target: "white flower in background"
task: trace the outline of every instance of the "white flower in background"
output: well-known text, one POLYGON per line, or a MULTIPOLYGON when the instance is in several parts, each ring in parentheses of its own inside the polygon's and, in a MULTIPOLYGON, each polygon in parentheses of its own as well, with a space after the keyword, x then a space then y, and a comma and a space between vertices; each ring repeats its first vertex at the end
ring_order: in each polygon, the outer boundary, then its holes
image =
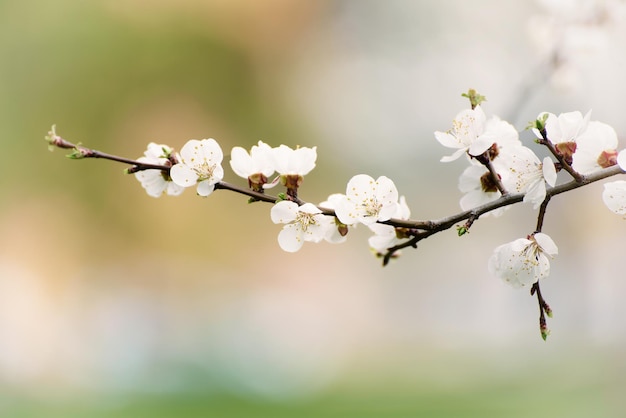
MULTIPOLYGON (((168 173, 162 170, 152 169, 148 170, 142 170, 134 173, 136 178, 141 184, 149 196, 155 197, 159 197, 164 193, 174 196, 180 195, 184 190, 184 188, 174 183, 168 173)), ((170 165, 169 158, 173 150, 167 145, 153 143, 149 143, 147 149, 142 157, 140 157, 137 161, 148 164, 161 165, 170 165)))
POLYGON ((272 152, 272 148, 266 143, 259 141, 257 145, 252 146, 249 154, 243 147, 232 147, 230 164, 234 173, 245 179, 257 174, 261 174, 267 178, 275 172, 272 152))
POLYGON ((375 180, 368 175, 362 174, 354 176, 348 183, 345 197, 338 201, 335 210, 337 216, 340 221, 347 225, 353 225, 356 223, 361 223, 369 225, 378 221, 384 221, 388 220, 393 216, 397 209, 398 201, 398 192, 393 181, 386 177, 382 176, 375 180))
POLYGON ((280 246, 284 251, 291 252, 295 252, 299 250, 305 241, 318 242, 324 239, 329 224, 325 220, 326 216, 322 214, 321 210, 311 203, 306 203, 299 207, 297 203, 290 201, 280 201, 273 206, 271 210, 271 220, 276 224, 285 224, 278 236, 278 241, 280 246))
POLYGON ((518 288, 531 285, 548 276, 550 272, 550 264, 549 259, 558 254, 558 249, 555 243, 548 235, 541 233, 537 233, 525 239, 521 238, 509 243, 498 246, 489 260, 488 265, 489 272, 514 287, 518 288))
MULTIPOLYGON (((386 252, 387 249, 400 243, 408 237, 402 235, 401 231, 390 225, 375 223, 367 226, 375 234, 368 239, 369 247, 379 254, 386 252)), ((401 197, 395 213, 392 217, 397 219, 408 220, 410 217, 410 210, 403 195, 401 197)))
MULTIPOLYGON (((347 239, 348 227, 339 221, 338 218, 330 216, 324 216, 324 221, 328 224, 324 238, 327 241, 331 243, 344 243, 347 239)), ((320 203, 319 207, 327 209, 335 210, 337 206, 346 196, 342 194, 336 193, 328 196, 327 200, 320 203)))
MULTIPOLYGON (((626 216, 626 181, 622 180, 610 182, 604 184, 604 190, 602 196, 605 205, 613 212, 619 215, 626 216)), ((617 159, 617 163, 623 171, 626 171, 626 149, 619 152, 617 159)))
POLYGON ((597 121, 591 121, 583 134, 578 137, 576 151, 573 156, 572 168, 583 175, 589 174, 600 169, 609 167, 617 163, 617 152, 618 140, 616 132, 612 127, 604 123, 597 121))
POLYGON ((296 175, 303 176, 307 174, 315 167, 317 158, 316 147, 310 148, 304 147, 296 148, 295 150, 285 145, 281 145, 278 147, 272 149, 273 164, 276 172, 277 172, 281 175, 296 175))
POLYGON ((539 207, 545 198, 546 194, 546 183, 553 187, 556 183, 557 175, 554 164, 550 157, 545 157, 543 161, 539 160, 532 150, 523 146, 519 146, 511 153, 510 164, 508 171, 507 176, 503 178, 503 182, 506 189, 511 192, 525 193, 523 201, 532 203, 535 210, 539 207))
MULTIPOLYGON (((461 209, 466 211, 496 200, 502 196, 491 176, 487 168, 481 165, 471 165, 464 170, 460 177, 458 186, 461 192, 465 193, 460 202, 461 209)), ((484 215, 500 216, 510 206, 504 206, 496 209, 484 215)), ((505 175, 508 171, 502 170, 505 175)))
POLYGON ((224 173, 221 163, 223 158, 223 154, 219 144, 212 138, 210 139, 197 140, 193 139, 187 142, 180 151, 180 162, 172 166, 170 174, 174 182, 180 186, 185 187, 189 187, 197 184, 197 194, 201 196, 208 196, 214 189, 215 184, 222 180, 224 173))
POLYGON ((623 171, 626 171, 626 150, 623 150, 619 152, 617 156, 617 163, 623 171))
POLYGON ((554 66, 551 81, 555 87, 559 87, 566 90, 573 90, 581 85, 581 69, 589 66, 600 54, 609 51, 610 44, 622 39, 619 32, 615 31, 624 20, 626 13, 626 2, 619 0, 539 0, 538 2, 548 14, 531 17, 528 28, 537 55, 541 55, 554 66))
POLYGON ((435 134, 436 139, 444 146, 448 148, 457 149, 452 155, 441 158, 441 162, 448 162, 456 160, 463 154, 468 151, 475 151, 471 154, 477 155, 485 151, 486 147, 482 152, 477 153, 472 147, 473 142, 484 132, 486 123, 486 117, 481 107, 477 106, 473 109, 466 109, 457 114, 454 120, 452 129, 446 132, 436 131, 435 134))
POLYGON ((619 181, 609 182, 604 184, 604 190, 602 196, 605 205, 613 212, 619 215, 626 216, 626 181, 622 180, 617 180, 619 181))

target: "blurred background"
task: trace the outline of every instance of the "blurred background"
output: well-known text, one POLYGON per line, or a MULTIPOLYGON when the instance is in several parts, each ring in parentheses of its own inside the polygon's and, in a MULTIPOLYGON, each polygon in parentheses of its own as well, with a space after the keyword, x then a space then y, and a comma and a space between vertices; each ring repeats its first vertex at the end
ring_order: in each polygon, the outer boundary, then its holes
MULTIPOLYGON (((236 144, 248 148, 260 139, 272 145, 318 146, 318 163, 299 192, 306 201, 320 202, 333 192, 343 192, 348 179, 358 173, 391 177, 407 200, 414 219, 436 219, 459 212, 457 180, 466 162, 438 163, 449 152, 435 141, 433 131, 449 129, 456 113, 468 106, 460 94, 473 87, 488 98, 484 110, 513 122, 520 131, 541 112, 592 111, 592 119, 611 124, 625 141, 626 45, 622 1, 593 1, 327 0, 92 0, 1 0, 0 5, 0 140, 6 156, 0 177, 0 417, 531 417, 621 417, 626 411, 626 285, 622 263, 625 223, 601 202, 601 183, 554 198, 548 210, 544 230, 558 243, 560 253, 541 289, 554 311, 547 343, 539 337, 537 299, 490 276, 485 265, 494 247, 531 233, 537 216, 528 205, 518 205, 499 218, 480 219, 462 239, 452 230, 434 236, 385 267, 368 251, 366 227, 352 231, 347 244, 307 244, 295 255, 281 251, 275 239, 281 227, 270 222, 268 204, 247 204, 244 196, 219 191, 204 200, 188 189, 181 197, 150 198, 120 164, 99 160, 69 161, 62 149, 50 153, 43 138, 53 123, 63 138, 130 159, 142 156, 148 142, 164 143, 178 149, 189 139, 216 138, 226 153, 236 144)), ((226 181, 244 185, 230 170, 225 157, 226 181)), ((522 139, 532 147, 531 135, 522 131, 522 139)))

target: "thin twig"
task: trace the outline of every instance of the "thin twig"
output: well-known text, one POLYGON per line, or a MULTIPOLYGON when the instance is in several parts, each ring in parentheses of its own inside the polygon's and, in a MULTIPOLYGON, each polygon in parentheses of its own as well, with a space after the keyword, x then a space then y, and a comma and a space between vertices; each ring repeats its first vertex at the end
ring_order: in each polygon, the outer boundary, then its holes
POLYGON ((542 139, 538 139, 538 143, 547 147, 554 156, 559 162, 562 168, 568 172, 577 182, 582 183, 585 181, 585 176, 582 175, 575 170, 573 168, 565 159, 562 154, 558 151, 552 142, 548 138, 545 128, 540 131, 543 138, 542 139))
POLYGON ((547 207, 552 196, 548 194, 542 203, 539 209, 537 224, 535 231, 535 233, 537 233, 541 232, 547 207))

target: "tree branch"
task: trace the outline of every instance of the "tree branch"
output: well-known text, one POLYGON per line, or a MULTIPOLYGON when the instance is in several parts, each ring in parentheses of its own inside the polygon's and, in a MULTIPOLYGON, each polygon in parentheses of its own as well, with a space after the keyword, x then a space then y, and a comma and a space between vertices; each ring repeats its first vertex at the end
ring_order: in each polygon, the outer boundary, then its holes
MULTIPOLYGON (((477 207, 471 210, 466 211, 435 221, 415 221, 409 220, 405 221, 393 219, 382 223, 401 227, 425 230, 408 241, 390 248, 384 258, 383 263, 388 262, 392 255, 398 250, 409 247, 415 247, 418 242, 436 233, 450 228, 457 223, 467 219, 471 219, 475 220, 482 215, 493 210, 521 202, 524 197, 524 193, 517 193, 502 196, 496 200, 477 207)), ((584 177, 580 182, 575 180, 553 187, 547 189, 546 194, 547 201, 553 196, 573 190, 586 185, 625 172, 617 165, 611 167, 600 170, 584 177)))
MULTIPOLYGON (((388 249, 383 258, 384 266, 398 250, 409 247, 417 248, 418 242, 432 235, 450 228, 461 221, 467 220, 470 225, 484 214, 496 209, 521 202, 524 197, 524 193, 508 194, 502 195, 499 199, 482 205, 470 210, 462 212, 436 220, 412 220, 392 219, 378 222, 398 228, 405 228, 411 230, 413 237, 406 241, 388 249)), ((67 156, 73 159, 94 158, 101 158, 130 165, 133 167, 127 172, 134 172, 142 170, 155 169, 169 173, 171 166, 150 164, 93 150, 67 141, 56 135, 53 129, 46 138, 52 147, 75 150, 67 156)), ((546 194, 538 219, 537 232, 541 229, 544 213, 550 198, 556 195, 570 191, 586 185, 624 172, 619 166, 615 165, 598 171, 586 176, 578 175, 578 179, 547 189, 546 194)), ((278 197, 265 194, 243 187, 237 186, 227 182, 221 181, 215 184, 215 190, 227 190, 247 196, 255 200, 272 203, 282 200, 278 197)), ((335 210, 319 207, 323 214, 327 216, 335 216, 335 210)), ((297 204, 307 203, 298 199, 297 204)))

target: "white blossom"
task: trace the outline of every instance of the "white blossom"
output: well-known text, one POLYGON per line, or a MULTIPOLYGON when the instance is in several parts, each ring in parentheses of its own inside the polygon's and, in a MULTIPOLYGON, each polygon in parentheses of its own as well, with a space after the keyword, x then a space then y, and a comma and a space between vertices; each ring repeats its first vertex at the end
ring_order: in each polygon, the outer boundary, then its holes
POLYGON ((605 205, 613 212, 619 215, 626 216, 626 181, 622 180, 617 180, 619 181, 608 182, 604 184, 604 190, 602 196, 605 205))
POLYGON ((341 222, 347 225, 353 225, 356 223, 361 223, 369 225, 378 221, 384 221, 390 219, 397 210, 398 200, 398 192, 393 181, 383 175, 376 180, 368 175, 360 174, 355 176, 348 182, 345 196, 337 204, 335 211, 338 218, 341 222))
MULTIPOLYGON (((493 181, 488 169, 481 165, 471 165, 463 171, 460 177, 458 186, 460 191, 465 194, 460 201, 460 205, 462 210, 466 211, 496 200, 500 198, 501 194, 493 181)), ((509 206, 504 206, 496 209, 484 215, 485 216, 489 215, 498 216, 502 215, 509 206)), ((506 174, 508 171, 500 171, 506 174)))
POLYGON ((240 177, 245 179, 256 174, 261 174, 266 177, 271 176, 274 172, 274 160, 272 154, 272 148, 266 143, 259 141, 257 145, 252 146, 249 154, 243 147, 232 147, 230 164, 233 171, 240 177))
MULTIPOLYGON (((142 170, 134 173, 136 178, 141 184, 149 196, 156 197, 160 197, 163 193, 174 196, 180 195, 184 190, 184 188, 174 183, 168 173, 162 170, 152 169, 147 170, 142 170)), ((169 157, 173 150, 167 145, 153 143, 149 143, 147 149, 144 153, 144 156, 140 157, 137 161, 148 164, 161 165, 165 165, 169 164, 169 157)))
POLYGON ((512 148, 523 145, 519 139, 519 134, 515 127, 508 122, 503 120, 496 116, 492 116, 486 123, 484 131, 472 144, 468 151, 471 156, 478 156, 491 148, 493 149, 490 152, 492 158, 495 159, 504 154, 512 148))
POLYGON ((303 176, 307 174, 315 167, 317 158, 316 147, 311 148, 305 147, 296 148, 295 150, 285 145, 281 145, 278 147, 272 149, 273 164, 276 172, 277 172, 281 175, 298 175, 303 176))
POLYGON ((172 166, 170 174, 174 182, 180 186, 185 187, 189 187, 197 184, 197 193, 201 196, 208 196, 214 189, 215 184, 222 180, 224 173, 221 163, 223 158, 223 154, 219 145, 213 138, 209 139, 197 140, 193 139, 187 142, 180 151, 180 162, 172 166))
POLYGON ((488 264, 488 268, 490 273, 516 288, 528 286, 533 284, 549 275, 550 271, 550 264, 549 259, 558 254, 558 248, 552 239, 547 235, 543 233, 537 233, 527 238, 521 238, 509 243, 498 246, 490 258, 488 264))
MULTIPOLYGON (((457 114, 454 120, 452 129, 446 132, 436 131, 434 136, 443 146, 457 150, 452 155, 441 158, 441 162, 448 162, 456 160, 464 153, 468 151, 476 139, 484 133, 486 122, 486 117, 481 107, 477 106, 473 109, 466 109, 457 114)), ((474 152, 473 155, 479 155, 474 152)))
POLYGON ((532 150, 523 146, 514 148, 516 149, 511 154, 510 164, 506 178, 503 178, 505 186, 509 192, 525 193, 523 201, 532 203, 535 210, 539 207, 545 198, 546 194, 546 183, 551 186, 555 186, 557 175, 556 170, 553 162, 550 157, 545 157, 541 162, 532 150))
POLYGON ((460 112, 453 121, 453 128, 446 132, 435 131, 435 138, 443 145, 457 150, 452 155, 441 158, 442 163, 455 160, 465 153, 471 156, 478 157, 490 149, 490 158, 496 158, 500 150, 521 145, 517 130, 509 123, 493 115, 488 121, 480 105, 473 109, 468 109, 460 112))
POLYGON ((325 221, 326 216, 322 214, 321 210, 311 203, 307 203, 300 206, 296 203, 291 201, 280 201, 273 206, 271 210, 271 220, 276 224, 285 224, 278 236, 278 241, 280 246, 284 251, 291 252, 295 252, 299 250, 305 241, 318 242, 324 238, 328 225, 325 221))
POLYGON ((591 121, 583 134, 578 137, 576 150, 573 156, 572 168, 583 175, 589 174, 600 169, 609 167, 616 164, 617 160, 617 153, 618 139, 615 130, 610 126, 604 123, 597 121, 591 121))
MULTIPOLYGON (((377 253, 384 253, 387 249, 400 243, 407 238, 399 234, 395 226, 377 223, 374 223, 367 226, 375 234, 368 239, 369 247, 377 253)), ((404 196, 401 196, 395 213, 392 217, 397 219, 408 220, 410 217, 410 209, 407 204, 404 196)))

